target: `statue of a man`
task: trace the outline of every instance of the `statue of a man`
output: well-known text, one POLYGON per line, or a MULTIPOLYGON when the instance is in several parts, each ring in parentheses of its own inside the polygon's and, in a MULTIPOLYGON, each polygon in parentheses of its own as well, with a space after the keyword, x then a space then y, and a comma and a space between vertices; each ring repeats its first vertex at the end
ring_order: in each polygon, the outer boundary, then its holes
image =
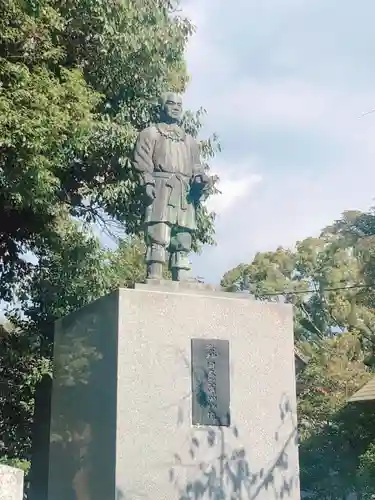
POLYGON ((172 280, 181 281, 187 278, 190 268, 188 256, 191 250, 193 233, 196 229, 196 208, 206 189, 209 181, 200 160, 199 146, 196 140, 182 129, 180 125, 182 114, 182 101, 180 96, 170 92, 163 95, 160 103, 161 109, 159 123, 148 127, 139 134, 134 150, 133 163, 136 170, 141 174, 142 184, 145 196, 145 212, 144 225, 147 250, 146 258, 147 268, 147 278, 152 279, 162 279, 163 267, 167 262, 172 273, 172 280))

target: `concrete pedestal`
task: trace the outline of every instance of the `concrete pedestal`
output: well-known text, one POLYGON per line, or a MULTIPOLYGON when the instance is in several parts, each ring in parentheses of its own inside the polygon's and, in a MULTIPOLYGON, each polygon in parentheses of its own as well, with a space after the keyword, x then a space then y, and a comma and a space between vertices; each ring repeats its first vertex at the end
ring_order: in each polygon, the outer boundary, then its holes
POLYGON ((221 293, 206 289, 142 285, 133 290, 122 289, 57 322, 55 333, 55 372, 52 394, 52 411, 49 480, 49 500, 140 500, 221 499, 272 500, 283 498, 299 500, 298 461, 296 438, 296 408, 292 311, 289 305, 256 302, 242 295, 221 293), (229 340, 230 427, 192 425, 192 386, 191 339, 229 340))
POLYGON ((19 469, 3 465, 0 465, 0 500, 23 500, 24 476, 24 472, 19 469))

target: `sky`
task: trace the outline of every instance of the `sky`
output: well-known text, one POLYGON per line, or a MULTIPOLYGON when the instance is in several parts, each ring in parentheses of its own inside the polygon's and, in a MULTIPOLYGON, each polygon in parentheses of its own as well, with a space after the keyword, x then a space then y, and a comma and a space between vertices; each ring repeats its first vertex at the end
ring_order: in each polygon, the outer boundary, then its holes
POLYGON ((190 41, 186 54, 191 81, 185 97, 185 106, 190 109, 205 108, 207 112, 202 138, 215 132, 219 135, 223 151, 211 163, 211 169, 221 177, 221 194, 208 203, 217 212, 216 229, 217 247, 205 247, 201 255, 193 257, 194 274, 204 277, 205 281, 217 283, 225 272, 242 262, 250 263, 256 251, 275 250, 280 245, 289 247, 305 237, 318 235, 320 230, 337 219, 344 210, 354 209, 365 210, 375 204, 375 113, 361 116, 375 108, 375 67, 373 63, 375 2, 370 0, 237 0, 183 0, 183 11, 195 24, 197 31, 190 41))

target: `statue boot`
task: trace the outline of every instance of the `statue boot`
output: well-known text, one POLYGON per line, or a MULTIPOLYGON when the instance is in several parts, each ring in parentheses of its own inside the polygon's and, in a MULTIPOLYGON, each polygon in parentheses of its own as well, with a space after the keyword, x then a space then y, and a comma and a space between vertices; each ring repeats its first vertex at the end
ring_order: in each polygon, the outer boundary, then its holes
POLYGON ((179 251, 172 253, 170 257, 170 268, 172 275, 172 281, 191 281, 191 267, 190 262, 188 257, 188 253, 179 251))
POLYGON ((147 249, 146 257, 147 269, 147 279, 155 279, 159 280, 163 279, 163 268, 166 261, 166 250, 164 246, 156 243, 152 243, 147 249))

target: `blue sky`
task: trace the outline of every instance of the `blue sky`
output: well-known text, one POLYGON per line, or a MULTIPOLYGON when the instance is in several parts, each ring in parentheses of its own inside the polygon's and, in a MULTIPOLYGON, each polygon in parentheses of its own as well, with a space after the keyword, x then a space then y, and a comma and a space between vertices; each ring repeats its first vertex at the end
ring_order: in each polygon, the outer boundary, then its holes
POLYGON ((187 49, 188 68, 191 75, 191 83, 185 97, 185 105, 190 108, 206 107, 208 114, 204 134, 214 131, 219 134, 224 151, 212 162, 212 170, 220 175, 222 195, 210 201, 211 205, 217 212, 217 247, 204 249, 203 254, 193 258, 195 273, 205 277, 206 281, 218 282, 224 272, 241 262, 250 262, 255 252, 275 249, 278 245, 291 246, 298 240, 314 234, 340 216, 346 209, 368 209, 375 201, 375 113, 361 117, 363 113, 375 108, 375 67, 373 63, 375 2, 371 0, 328 0, 238 0, 232 3, 225 0, 185 0, 182 7, 198 29, 187 49))

